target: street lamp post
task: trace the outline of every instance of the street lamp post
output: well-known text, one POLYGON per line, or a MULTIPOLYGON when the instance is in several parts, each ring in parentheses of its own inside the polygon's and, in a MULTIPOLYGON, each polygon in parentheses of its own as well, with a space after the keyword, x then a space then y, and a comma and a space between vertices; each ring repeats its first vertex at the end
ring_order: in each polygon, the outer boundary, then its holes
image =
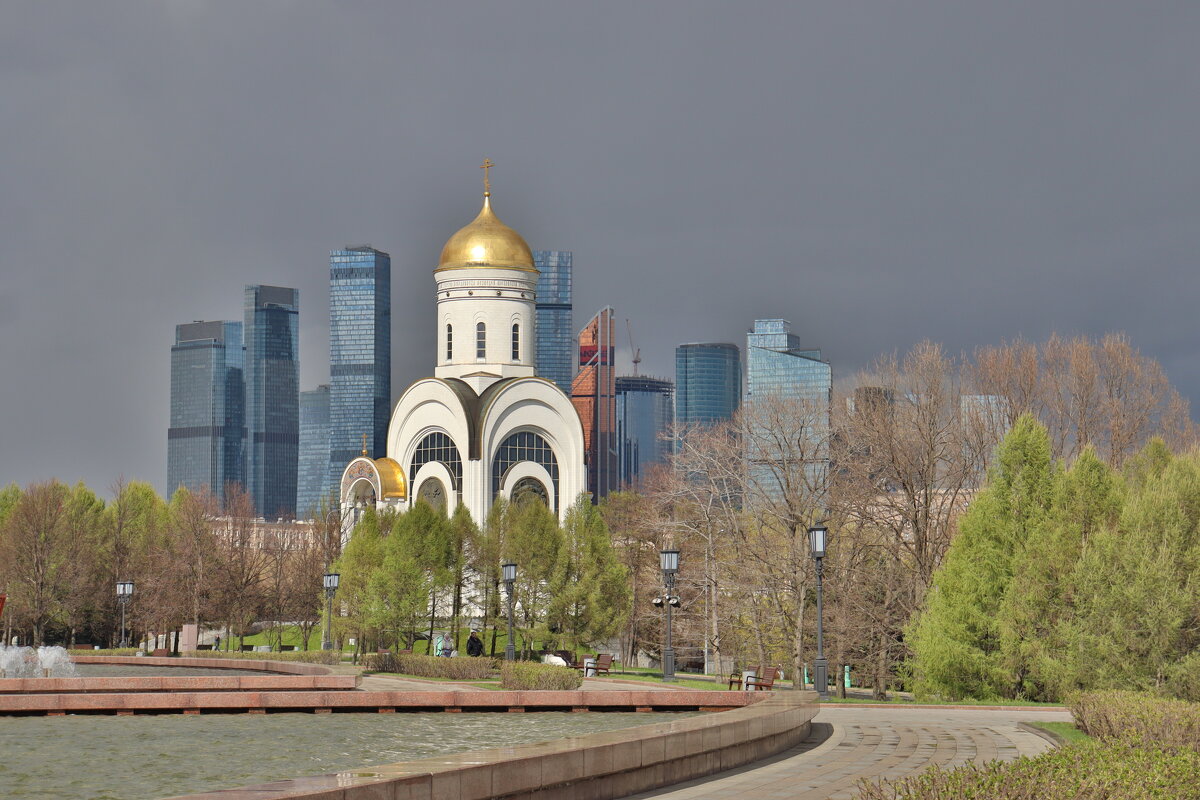
POLYGON ((665 590, 664 596, 656 599, 656 605, 663 605, 665 609, 664 643, 663 654, 663 682, 675 682, 675 656, 672 644, 672 608, 679 606, 679 598, 674 595, 675 581, 679 566, 679 560, 680 550, 670 548, 660 551, 660 562, 663 575, 665 590))
POLYGON ((121 637, 119 647, 124 648, 129 646, 128 639, 126 633, 126 608, 134 591, 134 583, 131 581, 120 581, 116 583, 117 591, 117 600, 121 608, 121 637))
POLYGON ((823 647, 823 588, 822 584, 823 572, 823 561, 826 549, 827 527, 813 527, 808 530, 811 554, 815 562, 817 601, 817 655, 814 661, 814 687, 818 693, 821 700, 828 699, 827 662, 824 656, 823 647))
POLYGON ((517 565, 511 562, 502 564, 502 578, 505 584, 507 599, 508 636, 505 650, 505 660, 510 662, 515 661, 515 650, 513 621, 514 613, 514 584, 516 579, 517 565))
POLYGON ((340 573, 327 573, 323 575, 323 584, 327 602, 326 616, 325 621, 322 645, 322 650, 333 650, 333 643, 331 637, 332 601, 339 585, 340 577, 340 573))

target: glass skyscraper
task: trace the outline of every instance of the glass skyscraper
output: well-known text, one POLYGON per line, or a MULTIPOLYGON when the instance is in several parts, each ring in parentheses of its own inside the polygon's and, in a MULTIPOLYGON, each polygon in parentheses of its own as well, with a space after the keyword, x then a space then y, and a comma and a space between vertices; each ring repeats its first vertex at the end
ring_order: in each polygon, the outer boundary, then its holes
POLYGON ((705 425, 731 418, 741 404, 742 372, 739 348, 732 343, 688 343, 677 346, 675 353, 676 373, 675 422, 682 426, 705 425))
POLYGON ((391 283, 389 255, 366 245, 332 251, 330 255, 330 340, 329 449, 327 455, 327 487, 336 497, 338 482, 346 466, 366 448, 371 458, 383 457, 387 451, 386 439, 391 409, 391 283))
MULTIPOLYGON (((832 380, 830 363, 822 360, 820 350, 801 348, 799 337, 790 332, 790 322, 780 319, 755 320, 753 331, 747 333, 747 385, 746 402, 748 406, 774 396, 786 400, 802 400, 812 412, 808 428, 812 433, 811 446, 800 453, 809 459, 810 484, 814 486, 828 474, 828 443, 832 380)), ((756 453, 749 452, 750 461, 756 460, 756 453)), ((770 474, 770 470, 763 470, 762 475, 770 474)))
POLYGON ((299 435, 296 509, 298 518, 308 518, 320 510, 322 500, 332 509, 336 504, 336 493, 331 495, 328 479, 330 444, 330 385, 319 385, 315 390, 299 392, 299 435))
POLYGON ((790 322, 780 319, 755 320, 753 331, 747 333, 747 372, 746 403, 774 394, 789 398, 798 398, 821 403, 828 409, 831 390, 831 368, 829 363, 822 360, 820 350, 802 348, 798 337, 790 332, 790 322))
POLYGON ((593 502, 597 502, 619 487, 618 466, 617 462, 613 308, 605 307, 580 331, 578 354, 579 370, 572 383, 571 400, 577 411, 583 426, 588 472, 588 489, 592 494, 593 502))
POLYGON ((171 494, 182 485, 194 493, 207 486, 218 502, 224 505, 226 484, 244 482, 245 422, 243 360, 243 327, 241 322, 215 321, 176 325, 175 343, 171 349, 171 400, 168 439, 167 490, 171 494))
POLYGON ((670 452, 670 444, 666 437, 673 421, 673 385, 670 381, 651 377, 627 376, 616 378, 616 424, 620 486, 638 487, 647 469, 655 464, 664 463, 670 452))
POLYGON ((572 251, 534 250, 532 255, 539 274, 536 290, 536 375, 552 381, 569 395, 574 374, 574 331, 572 323, 572 251))
POLYGON ((252 285, 245 288, 245 361, 247 440, 246 483, 258 515, 269 518, 294 516, 296 499, 298 431, 298 291, 292 288, 252 285))

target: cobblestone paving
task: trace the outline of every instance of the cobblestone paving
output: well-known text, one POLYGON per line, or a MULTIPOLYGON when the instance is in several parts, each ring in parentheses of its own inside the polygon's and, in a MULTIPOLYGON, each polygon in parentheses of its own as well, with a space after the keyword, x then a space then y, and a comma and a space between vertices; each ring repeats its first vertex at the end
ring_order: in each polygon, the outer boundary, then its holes
POLYGON ((1017 727, 1021 721, 1070 721, 1069 712, 1019 708, 1002 710, 857 708, 850 706, 823 706, 813 724, 813 734, 806 743, 766 761, 711 777, 637 795, 632 798, 662 798, 670 800, 710 800, 740 798, 763 800, 818 800, 854 798, 859 779, 895 778, 920 771, 933 764, 956 766, 972 761, 1013 760, 1024 755, 1037 755, 1052 747, 1046 739, 1017 727))

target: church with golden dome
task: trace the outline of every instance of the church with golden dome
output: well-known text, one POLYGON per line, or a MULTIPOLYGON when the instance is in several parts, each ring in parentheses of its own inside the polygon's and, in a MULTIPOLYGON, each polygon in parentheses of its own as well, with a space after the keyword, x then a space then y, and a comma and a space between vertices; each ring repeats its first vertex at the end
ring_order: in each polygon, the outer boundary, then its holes
POLYGON ((350 531, 365 507, 406 509, 421 498, 450 514, 462 503, 477 522, 482 522, 496 499, 532 491, 562 518, 587 487, 583 426, 569 398, 555 383, 535 375, 535 308, 538 273, 528 243, 493 212, 486 160, 483 205, 475 219, 448 238, 433 274, 436 286, 437 346, 434 376, 416 381, 406 389, 392 411, 387 438, 388 457, 373 459, 364 455, 347 465, 340 484, 343 531, 350 531))

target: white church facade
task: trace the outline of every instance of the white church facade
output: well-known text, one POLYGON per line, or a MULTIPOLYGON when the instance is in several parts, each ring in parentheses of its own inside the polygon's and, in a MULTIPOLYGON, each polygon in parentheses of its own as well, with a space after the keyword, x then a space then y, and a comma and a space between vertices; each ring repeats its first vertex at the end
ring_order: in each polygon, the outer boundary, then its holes
POLYGON ((496 499, 524 492, 536 492, 561 519, 587 487, 583 425, 569 398, 552 382, 535 375, 535 306, 538 275, 529 246, 518 233, 502 223, 493 212, 486 178, 483 207, 477 217, 447 240, 436 269, 437 353, 434 377, 418 380, 407 388, 393 409, 387 438, 388 456, 376 459, 361 456, 345 467, 340 486, 343 532, 347 535, 365 508, 405 510, 421 498, 450 514, 462 503, 477 522, 482 522, 496 499))

